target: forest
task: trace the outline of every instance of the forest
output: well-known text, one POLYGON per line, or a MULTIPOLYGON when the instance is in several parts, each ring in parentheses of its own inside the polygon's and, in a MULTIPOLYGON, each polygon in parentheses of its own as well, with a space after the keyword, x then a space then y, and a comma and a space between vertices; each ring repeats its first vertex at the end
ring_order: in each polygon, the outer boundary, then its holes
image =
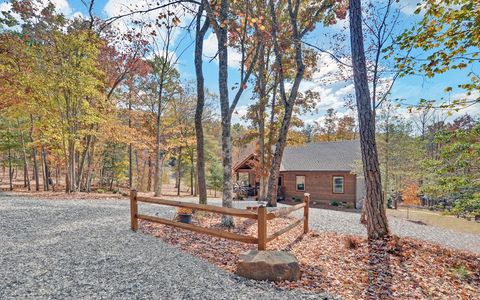
MULTIPOLYGON (((359 139, 362 146, 363 168, 367 187, 366 210, 368 219, 381 218, 385 201, 390 207, 397 199, 413 205, 421 205, 463 216, 480 215, 480 78, 476 70, 479 66, 480 27, 477 0, 424 1, 415 9, 416 21, 410 28, 401 25, 402 4, 397 1, 364 1, 360 9, 360 1, 280 1, 266 0, 244 1, 161 1, 131 8, 115 16, 103 17, 96 13, 94 0, 82 1, 85 13, 71 17, 59 12, 54 3, 38 0, 10 0, 8 10, 0 11, 0 160, 3 183, 12 191, 19 181, 21 187, 32 191, 81 192, 118 192, 132 188, 161 197, 163 186, 173 181, 178 192, 188 192, 204 204, 214 193, 222 196, 224 206, 231 207, 234 185, 232 168, 237 152, 252 142, 259 157, 260 197, 275 206, 280 164, 284 147, 314 142, 359 139), (445 97, 435 99, 429 95, 409 99, 393 96, 392 91, 402 78, 438 78, 453 71, 462 82, 456 86, 441 86, 445 97), (354 87, 341 107, 330 107, 315 87, 333 80, 351 82, 354 87), (216 52, 212 57, 205 55, 204 40, 210 33, 217 39, 216 52), (195 76, 185 76, 181 69, 184 62, 194 66, 195 76), (325 75, 319 58, 327 58, 334 70, 325 75), (207 65, 214 66, 216 83, 207 85, 210 73, 204 70, 207 65), (327 47, 315 40, 324 33, 332 43, 327 47), (313 122, 306 117, 320 109, 326 112, 313 122), (333 32, 330 27, 345 24, 347 30, 333 32), (238 104, 245 103, 246 112, 238 117, 238 104), (238 60, 233 68, 228 63, 232 56, 238 60), (303 84, 315 82, 311 89, 303 84)), ((369 236, 382 235, 387 231, 386 221, 369 225, 369 236)), ((228 226, 232 221, 225 216, 221 223, 228 226)))

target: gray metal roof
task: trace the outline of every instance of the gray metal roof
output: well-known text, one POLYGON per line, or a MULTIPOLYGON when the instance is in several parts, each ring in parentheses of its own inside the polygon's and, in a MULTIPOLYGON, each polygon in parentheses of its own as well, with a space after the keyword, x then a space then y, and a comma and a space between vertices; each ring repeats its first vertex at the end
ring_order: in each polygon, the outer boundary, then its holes
POLYGON ((297 146, 289 146, 285 148, 280 171, 351 171, 354 167, 355 161, 361 160, 360 144, 358 140, 352 140, 348 141, 341 141, 327 142, 309 143, 297 146))

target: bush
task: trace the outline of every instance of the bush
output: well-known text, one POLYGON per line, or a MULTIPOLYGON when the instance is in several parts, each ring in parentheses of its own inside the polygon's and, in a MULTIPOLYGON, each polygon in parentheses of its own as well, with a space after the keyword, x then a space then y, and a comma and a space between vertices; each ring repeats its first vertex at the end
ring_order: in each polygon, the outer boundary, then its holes
POLYGON ((453 208, 451 212, 458 215, 473 216, 480 215, 480 193, 476 193, 473 197, 474 198, 466 199, 462 199, 455 202, 453 208))
POLYGON ((339 206, 339 202, 338 202, 334 200, 335 201, 331 201, 330 204, 332 206, 339 206))
POLYGON ((292 197, 292 200, 295 202, 300 202, 303 200, 300 198, 296 197, 292 197))
POLYGON ((354 206, 350 203, 349 203, 345 205, 345 208, 350 209, 354 208, 352 207, 354 206))
POLYGON ((104 189, 100 188, 98 189, 96 189, 96 193, 100 193, 101 194, 106 192, 104 189))

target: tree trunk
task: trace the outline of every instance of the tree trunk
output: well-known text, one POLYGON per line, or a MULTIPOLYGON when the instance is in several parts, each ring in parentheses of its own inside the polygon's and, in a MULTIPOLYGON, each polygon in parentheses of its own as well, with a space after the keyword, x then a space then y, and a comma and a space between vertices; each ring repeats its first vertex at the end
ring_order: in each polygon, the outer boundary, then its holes
MULTIPOLYGON (((39 191, 39 182, 38 169, 38 165, 36 156, 37 153, 35 145, 33 145, 32 144, 32 148, 33 168, 33 176, 35 180, 35 191, 39 191)), ((31 123, 29 136, 30 138, 30 142, 33 144, 34 142, 33 136, 34 124, 34 120, 33 115, 30 115, 30 119, 31 123)))
POLYGON ((21 134, 22 150, 23 154, 24 168, 24 178, 25 182, 24 187, 28 187, 27 188, 29 192, 31 190, 29 173, 28 169, 28 162, 26 150, 25 145, 25 143, 24 134, 22 130, 21 134))
POLYGON ((158 104, 158 108, 156 124, 156 133, 155 156, 155 161, 154 184, 154 197, 161 197, 161 182, 162 178, 161 171, 161 162, 163 154, 161 151, 160 146, 161 133, 160 129, 161 123, 162 99, 163 87, 163 79, 162 77, 159 89, 158 104))
POLYGON ((83 180, 84 174, 84 170, 86 159, 88 155, 88 151, 89 152, 92 139, 92 136, 90 135, 89 134, 86 138, 86 145, 84 150, 80 159, 80 163, 77 176, 77 180, 76 184, 78 189, 81 189, 81 184, 83 180))
POLYGON ((191 196, 194 196, 195 192, 194 191, 194 179, 195 175, 194 166, 194 156, 193 149, 190 149, 190 188, 191 196))
POLYGON ((201 17, 203 13, 203 2, 199 7, 197 15, 195 50, 195 67, 197 83, 197 102, 195 116, 196 147, 197 151, 197 178, 199 197, 199 204, 207 204, 206 176, 205 171, 204 137, 203 131, 202 118, 205 100, 203 68, 203 61, 202 57, 203 53, 203 47, 204 37, 209 27, 209 20, 207 17, 202 27, 201 22, 201 17))
POLYGON ((41 148, 42 156, 41 154, 42 162, 42 167, 44 179, 44 189, 45 191, 49 191, 50 179, 50 173, 48 165, 47 156, 47 154, 44 145, 42 145, 41 148))
POLYGON ((288 1, 288 7, 292 29, 292 36, 295 52, 296 73, 294 81, 291 87, 289 96, 287 97, 285 86, 285 79, 283 65, 282 61, 283 57, 283 53, 281 52, 277 38, 277 33, 278 27, 275 10, 275 6, 273 0, 269 0, 270 12, 272 20, 272 37, 276 62, 278 68, 280 92, 281 98, 285 108, 284 114, 281 125, 277 142, 275 147, 275 151, 272 162, 268 184, 268 197, 267 195, 268 206, 277 206, 278 180, 281 162, 286 144, 287 136, 292 115, 300 83, 303 78, 305 67, 304 68, 301 41, 301 36, 298 27, 297 16, 293 11, 299 11, 292 8, 292 3, 288 1))
POLYGON ((259 50, 258 79, 258 84, 259 106, 258 110, 259 150, 259 170, 260 174, 259 187, 259 191, 258 200, 263 202, 266 198, 266 175, 265 146, 265 111, 268 98, 266 94, 266 86, 265 53, 265 45, 262 41, 259 46, 259 50))
POLYGON ((360 0, 350 0, 349 5, 349 9, 351 45, 354 79, 359 125, 359 132, 366 189, 365 208, 367 223, 368 238, 373 239, 381 238, 389 233, 387 220, 385 210, 377 151, 375 139, 375 131, 369 89, 368 83, 364 49, 362 27, 362 17, 361 4, 360 0))
POLYGON ((9 188, 11 192, 13 189, 13 176, 12 165, 11 150, 9 146, 8 152, 8 156, 9 176, 9 188))
POLYGON ((91 148, 88 156, 87 171, 85 186, 85 190, 88 192, 92 191, 91 190, 91 186, 93 169, 93 164, 95 149, 95 139, 93 136, 91 144, 91 148))
POLYGON ((149 192, 151 191, 152 181, 152 162, 150 157, 149 155, 148 162, 148 170, 147 187, 147 192, 149 192))
POLYGON ((177 168, 177 196, 180 196, 181 184, 181 167, 182 151, 182 147, 180 147, 179 150, 179 154, 177 168))
MULTIPOLYGON (((129 161, 128 182, 129 186, 128 184, 130 191, 133 187, 133 168, 132 163, 133 165, 133 154, 132 143, 130 142, 128 146, 128 157, 129 161)), ((128 126, 131 130, 132 126, 131 114, 132 112, 132 103, 131 94, 129 94, 128 111, 129 111, 128 120, 128 126)))
MULTIPOLYGON (((222 206, 231 208, 233 203, 232 165, 232 152, 231 129, 231 119, 228 88, 228 51, 227 47, 228 41, 228 33, 227 26, 222 25, 217 33, 219 65, 219 92, 221 112, 222 144, 223 175, 224 179, 222 201, 222 206)), ((229 5, 229 0, 222 0, 220 5, 219 22, 221 24, 228 19, 229 5)), ((222 215, 222 225, 228 227, 233 227, 234 225, 232 216, 222 215)))

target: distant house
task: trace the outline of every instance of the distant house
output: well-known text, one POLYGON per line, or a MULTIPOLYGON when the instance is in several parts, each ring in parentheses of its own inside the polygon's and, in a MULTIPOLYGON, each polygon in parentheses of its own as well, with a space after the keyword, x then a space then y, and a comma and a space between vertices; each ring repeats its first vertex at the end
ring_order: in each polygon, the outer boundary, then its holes
MULTIPOLYGON (((364 178, 351 173, 361 161, 360 145, 358 140, 352 141, 342 141, 310 143, 299 146, 290 146, 285 148, 280 170, 279 191, 280 196, 289 200, 302 199, 304 193, 310 193, 312 201, 328 204, 333 201, 350 205, 355 208, 361 208, 365 192, 364 178)), ((259 177, 255 172, 255 166, 258 162, 255 152, 250 148, 250 153, 246 153, 238 160, 234 167, 234 171, 237 176, 237 180, 243 181, 251 187, 259 187, 259 177)))

